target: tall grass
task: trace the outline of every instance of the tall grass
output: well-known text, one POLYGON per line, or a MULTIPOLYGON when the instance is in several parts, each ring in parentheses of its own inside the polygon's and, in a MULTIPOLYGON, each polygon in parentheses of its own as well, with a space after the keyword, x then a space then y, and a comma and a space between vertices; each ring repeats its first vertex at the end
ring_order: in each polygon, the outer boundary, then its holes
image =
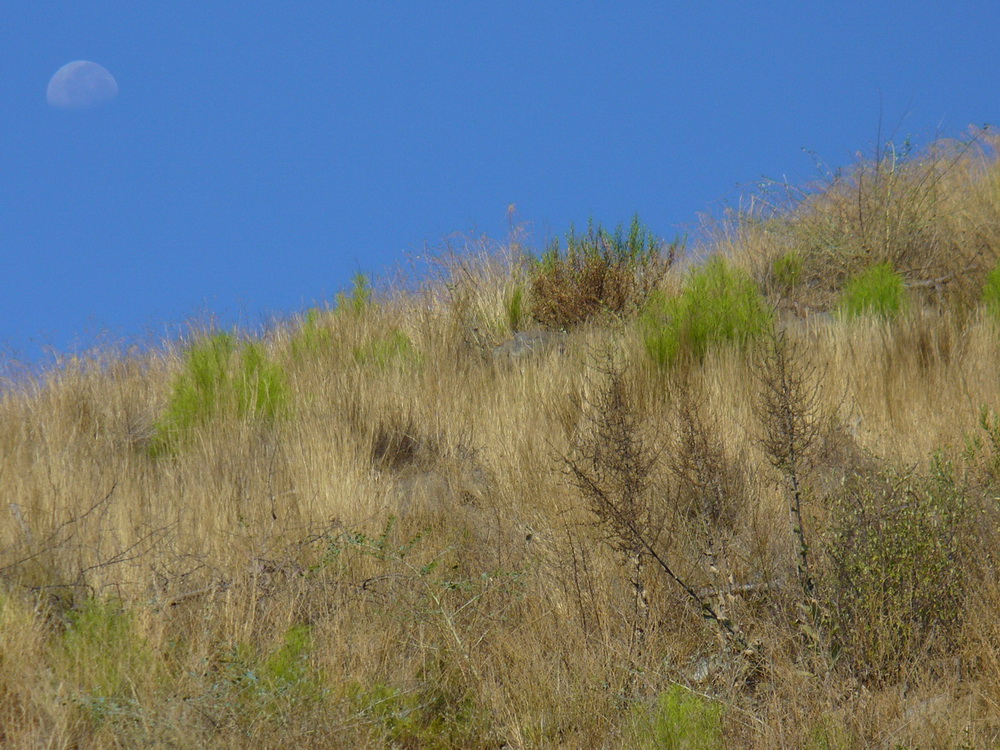
MULTIPOLYGON (((511 290, 524 283, 523 311, 535 309, 523 262, 500 254, 459 257, 440 282, 375 303, 360 284, 338 304, 252 342, 227 334, 194 337, 189 346, 144 353, 96 352, 22 384, 0 396, 0 725, 0 744, 16 747, 731 747, 995 747, 1000 741, 1000 588, 995 551, 1000 547, 1000 381, 1000 332, 989 318, 956 310, 958 295, 922 296, 939 314, 899 316, 892 326, 838 320, 787 329, 786 359, 768 334, 771 305, 800 294, 833 310, 848 278, 882 258, 826 257, 805 239, 867 237, 852 217, 816 224, 827 205, 815 196, 781 226, 742 225, 740 237, 762 243, 757 265, 735 254, 684 273, 672 266, 634 304, 646 314, 596 312, 568 329, 558 353, 500 368, 490 355, 490 337, 511 336, 511 290), (664 363, 697 358, 697 367, 649 367, 648 336, 663 337, 664 363), (787 239, 800 241, 801 277, 773 261, 791 251, 787 239), (820 268, 839 269, 814 287, 820 268)), ((920 246, 935 260, 950 221, 971 231, 985 258, 997 244, 995 166, 971 162, 970 151, 940 176, 938 218, 889 237, 913 239, 899 269, 916 296, 927 277, 912 263, 920 246)), ((875 208, 931 189, 903 188, 915 157, 895 167, 896 192, 875 208)), ((841 180, 826 200, 843 202, 841 180)), ((850 185, 867 192, 872 173, 850 185)), ((985 267, 971 300, 980 301, 985 267)))
POLYGON ((785 291, 791 298, 812 308, 829 309, 836 305, 846 280, 873 266, 888 262, 918 293, 936 303, 944 299, 966 306, 977 303, 986 273, 995 265, 1000 249, 995 240, 1000 172, 995 157, 999 137, 994 130, 973 128, 961 139, 942 139, 921 150, 908 143, 880 142, 871 155, 861 156, 848 167, 825 171, 815 182, 803 188, 781 183, 750 197, 710 228, 710 245, 733 256, 765 287, 780 274, 781 258, 791 256, 801 259, 801 272, 794 290, 785 291))

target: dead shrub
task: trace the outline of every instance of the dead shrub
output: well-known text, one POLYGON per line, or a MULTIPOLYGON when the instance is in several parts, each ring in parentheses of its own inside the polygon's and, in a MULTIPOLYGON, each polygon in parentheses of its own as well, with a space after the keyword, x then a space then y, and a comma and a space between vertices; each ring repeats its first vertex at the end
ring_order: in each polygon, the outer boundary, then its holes
MULTIPOLYGON (((654 472, 660 457, 659 439, 637 407, 636 390, 624 367, 608 355, 599 374, 604 378, 593 399, 588 402, 584 426, 572 441, 572 453, 562 459, 571 483, 594 515, 605 542, 622 554, 633 599, 630 656, 637 661, 642 657, 650 606, 646 569, 650 565, 683 591, 702 616, 735 651, 751 658, 741 671, 746 678, 757 664, 758 654, 738 624, 695 587, 693 580, 670 557, 677 504, 674 494, 656 485, 654 472)), ((717 477, 703 477, 710 486, 717 477)), ((714 554, 711 533, 709 535, 710 554, 714 554)))

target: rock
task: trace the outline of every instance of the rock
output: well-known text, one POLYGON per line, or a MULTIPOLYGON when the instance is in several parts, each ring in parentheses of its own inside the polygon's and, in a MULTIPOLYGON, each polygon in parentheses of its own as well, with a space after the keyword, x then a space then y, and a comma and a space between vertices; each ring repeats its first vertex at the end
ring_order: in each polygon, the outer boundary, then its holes
POLYGON ((565 353, 565 343, 567 334, 563 332, 557 332, 541 330, 533 330, 531 331, 522 331, 515 334, 513 338, 501 344, 493 349, 493 358, 495 362, 508 362, 521 361, 532 357, 546 354, 554 351, 565 353))

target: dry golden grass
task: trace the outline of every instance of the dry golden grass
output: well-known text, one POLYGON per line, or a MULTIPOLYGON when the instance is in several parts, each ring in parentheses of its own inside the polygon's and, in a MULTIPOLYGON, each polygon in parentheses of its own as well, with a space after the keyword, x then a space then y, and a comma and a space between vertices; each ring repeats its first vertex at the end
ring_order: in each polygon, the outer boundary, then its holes
MULTIPOLYGON (((761 449, 760 351, 712 350, 704 361, 664 374, 649 363, 634 324, 614 319, 572 330, 559 346, 521 359, 493 361, 490 350, 506 336, 504 307, 520 271, 502 253, 450 259, 444 280, 354 313, 328 310, 313 319, 314 339, 302 346, 300 322, 276 327, 262 343, 287 376, 291 413, 272 422, 224 412, 209 419, 174 454, 151 456, 149 446, 185 362, 183 346, 146 354, 96 353, 8 390, 0 402, 0 581, 0 744, 13 747, 707 747, 717 741, 734 748, 995 747, 1000 741, 1000 591, 997 575, 1000 458, 980 422, 982 405, 1000 409, 1000 325, 967 309, 919 307, 895 322, 806 319, 789 324, 787 335, 816 367, 818 437, 810 457, 804 518, 811 565, 823 582, 836 499, 853 480, 874 488, 887 468, 924 482, 936 450, 952 461, 954 478, 971 510, 955 531, 964 583, 960 632, 948 642, 929 630, 917 651, 900 654, 892 679, 874 679, 832 657, 832 610, 820 594, 813 617, 796 583, 797 550, 785 486, 761 449), (628 385, 630 415, 658 456, 644 501, 658 522, 651 546, 719 619, 704 618, 693 596, 648 559, 642 573, 649 612, 637 615, 631 568, 566 470, 595 423, 608 360, 617 362, 628 385), (652 720, 656 699, 679 683, 696 696, 652 720), (741 654, 717 619, 733 622, 753 652, 741 654), (726 507, 705 511, 709 491, 726 507)), ((995 166, 967 170, 960 161, 940 183, 968 200, 940 210, 995 255, 1000 238, 995 166)), ((842 199, 836 187, 801 210, 810 214, 842 199)), ((761 259, 782 251, 765 235, 753 235, 761 259)))
POLYGON ((743 263, 772 295, 782 297, 785 304, 800 310, 830 309, 846 279, 862 268, 887 261, 902 274, 918 297, 939 304, 943 299, 965 306, 976 304, 985 274, 993 267, 1000 252, 997 241, 1000 223, 1000 165, 995 158, 1000 139, 995 131, 973 128, 960 140, 942 139, 920 153, 889 145, 870 158, 859 156, 856 163, 803 190, 783 184, 750 198, 712 227, 707 242, 710 252, 722 251, 743 263), (794 284, 782 278, 779 259, 793 253, 802 265, 794 284))

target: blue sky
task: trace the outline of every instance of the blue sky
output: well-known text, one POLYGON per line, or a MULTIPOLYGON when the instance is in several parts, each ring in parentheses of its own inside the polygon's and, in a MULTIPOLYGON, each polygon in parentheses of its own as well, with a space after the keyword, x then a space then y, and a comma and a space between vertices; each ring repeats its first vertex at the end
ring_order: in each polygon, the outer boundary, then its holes
POLYGON ((39 362, 48 347, 67 352, 90 343, 104 330, 113 339, 154 338, 205 312, 251 325, 332 298, 358 269, 375 275, 455 233, 484 233, 503 239, 510 203, 532 228, 535 245, 590 218, 613 225, 637 212, 654 231, 669 240, 764 176, 802 182, 817 176, 808 148, 833 167, 874 146, 879 122, 919 141, 1000 120, 1000 3, 990 2, 544 2, 360 2, 173 0, 169 3, 101 0, 24 0, 0 5, 0 347, 24 361, 39 362), (47 81, 65 62, 95 60, 114 74, 121 92, 113 102, 88 111, 59 111, 46 104, 47 81))

